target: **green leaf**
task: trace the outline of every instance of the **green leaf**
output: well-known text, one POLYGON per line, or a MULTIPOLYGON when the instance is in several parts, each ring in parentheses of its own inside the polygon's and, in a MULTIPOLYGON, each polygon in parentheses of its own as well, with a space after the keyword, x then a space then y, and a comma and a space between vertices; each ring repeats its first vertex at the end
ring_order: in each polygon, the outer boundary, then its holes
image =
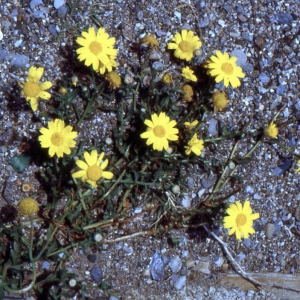
POLYGON ((11 166, 18 172, 20 172, 24 171, 29 164, 31 159, 29 155, 25 154, 21 154, 12 158, 8 161, 11 166))
POLYGON ((244 158, 235 158, 233 159, 234 163, 240 165, 244 165, 250 163, 252 161, 251 157, 246 157, 244 158))

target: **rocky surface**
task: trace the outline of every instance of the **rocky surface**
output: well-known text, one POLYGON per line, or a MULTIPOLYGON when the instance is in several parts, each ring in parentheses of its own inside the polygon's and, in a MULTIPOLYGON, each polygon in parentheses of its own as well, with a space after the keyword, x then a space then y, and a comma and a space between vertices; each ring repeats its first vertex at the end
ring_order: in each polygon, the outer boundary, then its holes
MULTIPOLYGON (((21 96, 18 81, 25 79, 28 68, 32 65, 45 67, 44 77, 55 83, 63 76, 72 74, 76 45, 74 41, 81 31, 89 26, 104 26, 111 35, 116 37, 119 53, 118 57, 120 74, 134 74, 139 64, 137 54, 131 50, 132 44, 138 42, 148 33, 155 34, 160 43, 155 59, 161 69, 172 67, 172 61, 165 45, 175 32, 183 28, 195 30, 203 42, 199 64, 217 50, 226 51, 238 57, 238 63, 247 75, 239 89, 228 89, 230 104, 224 113, 210 114, 207 118, 207 129, 212 136, 217 134, 217 124, 223 124, 232 129, 240 128, 247 123, 254 131, 268 124, 275 114, 281 109, 277 121, 283 122, 294 116, 299 116, 300 18, 299 1, 271 1, 267 0, 231 1, 192 1, 102 0, 78 1, 56 1, 44 0, 18 1, 8 0, 0 3, 0 157, 0 185, 2 189, 1 205, 8 203, 15 205, 26 195, 21 189, 23 182, 31 182, 37 191, 40 187, 33 175, 41 168, 32 164, 22 173, 16 172, 7 162, 36 138, 37 131, 43 124, 35 121, 35 116, 21 96)), ((103 243, 101 248, 85 250, 78 248, 72 249, 70 258, 66 263, 68 271, 76 273, 79 279, 93 286, 104 279, 112 283, 111 300, 121 296, 126 299, 292 299, 272 294, 276 291, 243 291, 237 287, 233 288, 217 281, 221 273, 231 272, 219 245, 199 228, 191 232, 181 230, 172 232, 177 242, 173 243, 165 237, 159 238, 145 236, 114 243, 103 243)), ((216 232, 228 245, 235 258, 247 273, 275 272, 280 277, 286 274, 300 276, 300 249, 299 245, 300 229, 299 204, 300 196, 299 183, 300 175, 295 172, 297 167, 295 158, 276 144, 264 144, 256 150, 254 161, 241 168, 238 175, 244 179, 240 192, 232 197, 228 201, 249 199, 255 212, 260 212, 260 219, 254 223, 255 234, 239 243, 221 227, 216 232)), ((138 213, 132 210, 132 222, 108 228, 107 240, 148 228, 155 220, 153 213, 144 211, 144 199, 139 199, 138 213)), ((196 168, 187 179, 188 193, 177 197, 178 202, 188 206, 205 192, 209 191, 215 179, 211 174, 202 174, 196 168)), ((110 121, 114 114, 98 112, 94 120, 84 123, 90 139, 98 137, 105 139, 114 125, 110 121)), ((299 128, 297 122, 279 128, 279 138, 284 145, 295 148, 295 153, 299 152, 299 128)), ((92 299, 109 295, 105 292, 90 290, 86 295, 92 299)), ((241 144, 237 152, 244 155, 251 144, 241 144)), ((224 156, 227 152, 226 145, 222 145, 216 155, 224 156)), ((52 263, 43 262, 39 268, 54 268, 52 263)), ((47 109, 42 102, 40 110, 47 109)))

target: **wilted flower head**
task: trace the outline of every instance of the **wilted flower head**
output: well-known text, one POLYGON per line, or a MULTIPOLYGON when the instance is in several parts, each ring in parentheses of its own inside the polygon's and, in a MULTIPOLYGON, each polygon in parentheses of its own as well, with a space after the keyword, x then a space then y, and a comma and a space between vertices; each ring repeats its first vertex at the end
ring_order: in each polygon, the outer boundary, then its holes
POLYGON ((188 67, 184 67, 182 70, 182 76, 188 80, 196 82, 197 81, 197 77, 194 75, 194 71, 187 66, 188 67))
POLYGON ((194 121, 190 123, 191 122, 185 122, 184 124, 187 129, 190 130, 196 127, 198 124, 199 123, 198 120, 194 120, 194 121))
POLYGON ((171 74, 170 73, 166 73, 166 75, 165 73, 162 79, 162 80, 165 84, 169 84, 172 83, 173 79, 171 74))
POLYGON ((143 43, 147 45, 151 48, 157 47, 159 46, 159 42, 158 41, 152 34, 150 34, 146 35, 143 39, 143 43))
POLYGON ((216 91, 218 92, 214 92, 212 96, 212 100, 215 112, 219 110, 220 111, 224 110, 225 109, 228 102, 227 94, 223 91, 216 91))
POLYGON ((200 156, 202 151, 204 147, 204 141, 197 138, 197 135, 196 132, 188 143, 188 145, 183 147, 186 149, 185 152, 188 155, 192 154, 190 153, 192 152, 199 156, 200 156))
POLYGON ((113 71, 108 73, 107 73, 105 77, 108 82, 110 83, 110 87, 114 89, 118 88, 121 84, 121 78, 117 72, 113 71))
POLYGON ((39 209, 38 203, 34 199, 30 198, 25 198, 19 202, 18 207, 19 213, 22 215, 29 216, 33 215, 37 213, 39 209))
POLYGON ((182 95, 183 99, 187 101, 187 102, 191 102, 193 97, 194 93, 192 86, 188 84, 185 84, 181 86, 181 88, 184 92, 184 95, 182 95))

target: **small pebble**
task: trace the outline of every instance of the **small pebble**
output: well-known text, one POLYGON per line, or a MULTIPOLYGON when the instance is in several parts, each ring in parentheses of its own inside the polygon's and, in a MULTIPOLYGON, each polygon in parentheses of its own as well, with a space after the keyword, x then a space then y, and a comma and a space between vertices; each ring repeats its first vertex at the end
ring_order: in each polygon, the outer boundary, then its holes
POLYGON ((174 285, 174 287, 176 290, 180 290, 185 286, 186 282, 186 276, 180 276, 177 280, 174 285))
POLYGON ((265 231, 265 232, 267 239, 271 239, 275 232, 275 225, 271 223, 267 223, 264 229, 265 231))
POLYGON ((91 269, 91 275, 93 279, 96 283, 99 283, 102 279, 103 275, 101 269, 97 267, 95 267, 91 269))

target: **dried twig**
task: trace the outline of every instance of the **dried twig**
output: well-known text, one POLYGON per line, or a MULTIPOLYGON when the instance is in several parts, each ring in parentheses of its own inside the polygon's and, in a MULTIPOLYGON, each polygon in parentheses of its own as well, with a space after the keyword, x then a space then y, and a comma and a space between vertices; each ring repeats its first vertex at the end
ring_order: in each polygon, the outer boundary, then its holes
POLYGON ((227 258, 230 262, 235 272, 249 282, 253 284, 256 288, 261 289, 259 288, 265 287, 281 289, 287 290, 300 293, 300 290, 289 288, 274 284, 268 284, 262 283, 256 280, 247 274, 242 268, 234 259, 232 255, 229 251, 226 244, 217 236, 204 225, 202 225, 206 232, 210 234, 221 246, 227 258))

